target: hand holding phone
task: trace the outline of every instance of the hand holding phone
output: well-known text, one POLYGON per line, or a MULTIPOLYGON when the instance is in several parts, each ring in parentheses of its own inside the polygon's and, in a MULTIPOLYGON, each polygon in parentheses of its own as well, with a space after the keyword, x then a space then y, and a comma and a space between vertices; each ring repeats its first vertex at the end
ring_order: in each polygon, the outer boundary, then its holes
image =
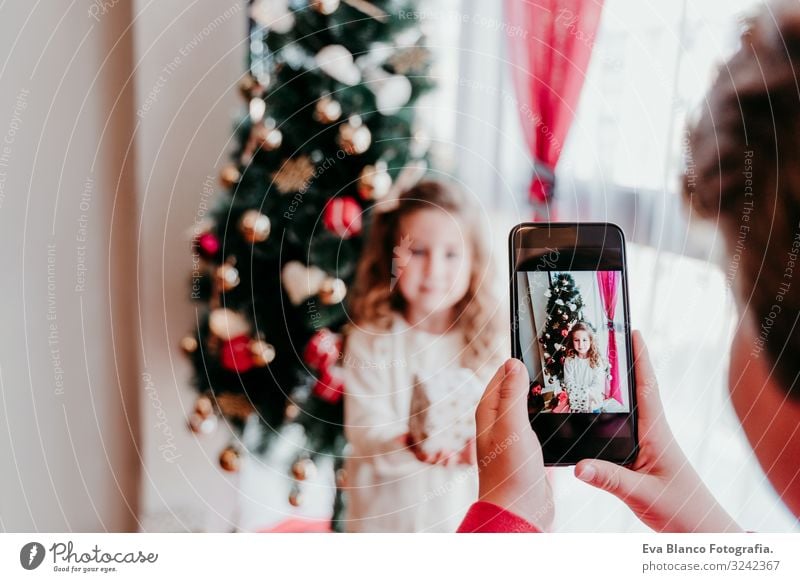
POLYGON ((541 531, 547 531, 551 528, 554 517, 554 507, 552 490, 546 474, 540 445, 531 427, 524 407, 527 396, 529 380, 525 367, 518 361, 511 359, 499 368, 486 389, 476 411, 476 436, 479 477, 479 499, 494 504, 512 512, 533 524, 541 531))
POLYGON ((676 442, 663 411, 656 378, 644 340, 639 332, 633 331, 634 368, 638 392, 639 426, 641 433, 639 453, 635 462, 628 468, 599 460, 582 460, 575 467, 575 477, 614 495, 627 504, 640 520, 655 531, 679 533, 692 532, 737 532, 742 530, 710 493, 676 442))
MULTIPOLYGON (((616 496, 627 505, 644 524, 659 532, 734 532, 742 530, 711 495, 678 446, 664 416, 655 375, 641 334, 633 332, 633 344, 642 436, 639 455, 630 468, 600 460, 582 460, 574 469, 578 478, 616 496)), ((501 366, 488 386, 477 410, 478 464, 480 472, 480 500, 493 503, 514 513, 546 532, 552 524, 554 511, 552 491, 547 480, 539 441, 530 426, 524 406, 527 396, 529 381, 526 368, 513 358, 501 366)))

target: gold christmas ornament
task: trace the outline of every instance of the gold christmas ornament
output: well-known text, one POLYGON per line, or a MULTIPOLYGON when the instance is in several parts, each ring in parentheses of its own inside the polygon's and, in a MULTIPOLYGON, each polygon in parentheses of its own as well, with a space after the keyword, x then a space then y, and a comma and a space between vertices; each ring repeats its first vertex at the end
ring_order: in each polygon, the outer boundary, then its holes
POLYGON ((341 117, 342 111, 341 104, 329 96, 324 96, 317 101, 314 113, 314 119, 321 123, 328 124, 336 121, 341 117))
POLYGON ((315 165, 307 155, 302 155, 295 158, 291 158, 285 161, 277 171, 272 174, 273 183, 278 191, 283 194, 303 191, 307 186, 315 171, 315 165))
POLYGON ((336 486, 340 489, 347 487, 347 471, 343 468, 341 468, 336 471, 335 476, 335 480, 336 486))
POLYGON ((219 179, 221 184, 227 188, 231 188, 241 180, 241 174, 237 166, 233 164, 226 164, 220 171, 219 179))
POLYGON ((219 308, 211 311, 209 318, 209 328, 212 334, 221 340, 226 341, 239 336, 249 333, 250 329, 250 325, 244 316, 232 310, 225 308, 219 308))
POLYGON ((219 463, 222 469, 228 472, 234 473, 239 471, 241 464, 241 456, 238 450, 232 446, 227 446, 221 453, 219 459, 219 463))
POLYGON ((290 493, 288 500, 290 504, 294 507, 299 507, 303 501, 303 497, 302 492, 298 489, 293 489, 290 493))
POLYGON ((238 86, 240 93, 244 99, 248 101, 262 92, 263 88, 255 78, 251 74, 246 74, 239 82, 238 86))
POLYGON ((347 289, 345 283, 340 279, 330 277, 323 282, 319 292, 319 297, 323 304, 328 305, 333 305, 341 302, 345 297, 347 289))
POLYGON ((193 433, 207 435, 213 433, 217 426, 217 420, 216 416, 212 416, 204 417, 197 413, 193 413, 189 418, 188 424, 189 428, 193 433))
POLYGON ((257 210, 252 209, 245 212, 242 216, 239 222, 239 230, 245 240, 252 244, 263 242, 268 238, 271 230, 271 224, 269 218, 257 210))
POLYGON ((235 419, 245 420, 254 412, 254 408, 248 397, 243 394, 234 394, 226 392, 217 396, 217 405, 220 411, 224 416, 235 419))
POLYGON ((326 16, 331 14, 337 10, 340 4, 340 0, 312 0, 311 7, 317 12, 321 14, 326 16))
POLYGON ((384 198, 390 190, 392 185, 392 181, 387 169, 387 164, 383 161, 379 161, 374 165, 368 165, 363 168, 360 174, 358 185, 358 191, 363 200, 376 200, 384 198))
POLYGON ((224 291, 228 291, 236 287, 240 283, 239 272, 233 265, 226 263, 218 267, 215 272, 216 277, 221 289, 224 291))
POLYGON ((195 353, 199 346, 197 339, 193 336, 187 336, 182 338, 180 342, 180 347, 183 352, 187 355, 191 355, 195 353))
POLYGON ((211 416, 213 412, 213 404, 210 398, 206 395, 202 395, 197 398, 194 407, 194 412, 204 418, 211 416))
POLYGON ((282 132, 274 126, 274 121, 271 122, 266 124, 261 124, 255 125, 252 131, 256 144, 262 149, 268 151, 272 151, 280 147, 282 140, 282 132))
POLYGON ((261 146, 266 140, 270 129, 262 124, 255 124, 251 129, 251 141, 255 142, 255 146, 261 146))
POLYGON ((308 479, 313 479, 316 474, 316 464, 309 458, 302 458, 304 459, 299 459, 293 463, 291 470, 294 478, 299 481, 304 481, 308 479))
POLYGON ((286 406, 285 411, 285 417, 286 421, 291 422, 295 420, 299 415, 300 409, 295 403, 291 403, 286 406))
POLYGON ((353 115, 347 121, 339 126, 339 133, 337 141, 340 146, 348 155, 358 155, 363 153, 370 147, 371 141, 371 134, 369 130, 363 123, 360 116, 353 115))
POLYGON ((270 344, 262 340, 254 340, 250 342, 249 347, 252 354, 255 365, 261 367, 268 365, 273 361, 276 355, 274 347, 270 344))

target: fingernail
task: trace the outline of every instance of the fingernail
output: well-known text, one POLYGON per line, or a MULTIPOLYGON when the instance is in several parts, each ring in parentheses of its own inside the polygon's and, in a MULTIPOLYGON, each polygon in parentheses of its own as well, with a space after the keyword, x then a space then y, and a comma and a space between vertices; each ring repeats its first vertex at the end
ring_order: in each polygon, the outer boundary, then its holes
POLYGON ((512 375, 516 373, 517 371, 516 361, 514 359, 510 359, 505 362, 505 371, 506 375, 512 375))
POLYGON ((581 480, 588 483, 593 481, 596 476, 596 471, 594 467, 590 465, 587 465, 582 467, 580 471, 576 473, 576 477, 581 480))

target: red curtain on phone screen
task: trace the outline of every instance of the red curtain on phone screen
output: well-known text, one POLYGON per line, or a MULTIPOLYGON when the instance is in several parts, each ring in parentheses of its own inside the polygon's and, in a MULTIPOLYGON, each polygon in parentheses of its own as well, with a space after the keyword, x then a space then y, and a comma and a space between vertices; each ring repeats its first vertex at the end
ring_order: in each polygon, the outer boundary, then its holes
POLYGON ((505 6, 508 23, 509 51, 514 88, 517 99, 522 129, 534 163, 534 171, 529 191, 529 198, 534 207, 534 219, 555 219, 549 204, 554 189, 555 170, 567 133, 572 121, 586 73, 604 0, 505 0, 505 6))
POLYGON ((611 378, 607 382, 607 396, 616 400, 622 404, 622 398, 620 389, 619 362, 614 321, 618 295, 620 276, 619 271, 598 271, 597 276, 599 289, 606 318, 606 323, 608 338, 608 350, 607 354, 611 378))

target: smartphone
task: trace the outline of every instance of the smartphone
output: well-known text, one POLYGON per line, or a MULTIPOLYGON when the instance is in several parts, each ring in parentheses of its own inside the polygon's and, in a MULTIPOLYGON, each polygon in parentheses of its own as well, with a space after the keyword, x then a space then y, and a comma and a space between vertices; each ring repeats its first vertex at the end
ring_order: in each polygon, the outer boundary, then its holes
POLYGON ((512 355, 524 363, 530 375, 530 387, 527 403, 530 422, 541 443, 546 465, 570 465, 588 457, 622 464, 634 462, 638 451, 636 393, 630 330, 624 233, 618 226, 607 223, 523 223, 513 228, 510 234, 511 311, 512 355))

